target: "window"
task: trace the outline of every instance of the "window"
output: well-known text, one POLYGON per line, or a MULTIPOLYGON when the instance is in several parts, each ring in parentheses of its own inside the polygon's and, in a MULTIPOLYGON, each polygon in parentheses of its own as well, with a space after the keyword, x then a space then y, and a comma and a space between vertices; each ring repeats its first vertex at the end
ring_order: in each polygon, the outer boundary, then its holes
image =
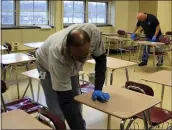
POLYGON ((88 2, 88 22, 91 23, 105 23, 103 24, 107 23, 107 4, 102 2, 88 2))
POLYGON ((30 1, 22 0, 24 1, 20 1, 20 25, 33 25, 37 24, 39 25, 44 24, 48 24, 48 2, 46 1, 30 1))
POLYGON ((14 25, 15 23, 14 12, 15 14, 15 5, 13 0, 8 1, 6 0, 2 0, 2 2, 1 0, 2 4, 1 8, 2 6, 1 18, 2 22, 1 20, 1 24, 6 25, 14 25))
POLYGON ((64 1, 64 13, 63 22, 66 23, 84 23, 84 2, 82 1, 64 1))
POLYGON ((2 26, 24 26, 43 25, 50 25, 50 23, 53 27, 54 23, 54 16, 55 6, 55 2, 50 0, 2 0, 1 2, 2 6, 1 17, 1 22, 2 26))
POLYGON ((64 6, 64 13, 63 22, 64 24, 79 23, 86 23, 84 22, 99 24, 107 24, 108 22, 108 2, 96 2, 78 1, 65 1, 63 2, 64 6), (87 5, 89 6, 86 6, 87 5))

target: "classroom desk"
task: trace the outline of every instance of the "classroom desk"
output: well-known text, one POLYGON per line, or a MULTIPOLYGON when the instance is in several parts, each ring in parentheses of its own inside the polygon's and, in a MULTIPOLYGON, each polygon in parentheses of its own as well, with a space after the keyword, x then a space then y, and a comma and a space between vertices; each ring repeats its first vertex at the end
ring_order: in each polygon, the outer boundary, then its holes
POLYGON ((138 63, 141 51, 141 48, 143 45, 150 46, 153 48, 153 65, 155 68, 155 49, 156 47, 166 45, 164 43, 158 42, 142 41, 136 41, 137 44, 138 42, 139 48, 137 60, 137 64, 138 63))
POLYGON ((142 80, 147 81, 145 82, 150 82, 162 85, 162 89, 161 96, 162 101, 160 105, 162 108, 163 102, 164 92, 165 86, 167 86, 172 87, 172 72, 171 71, 167 71, 163 70, 162 71, 156 72, 147 76, 142 78, 142 80))
POLYGON ((104 37, 109 40, 107 40, 108 42, 108 50, 107 54, 109 57, 109 53, 110 45, 111 40, 116 40, 117 42, 117 46, 120 46, 121 49, 123 43, 126 41, 131 41, 131 39, 117 36, 106 36, 104 37))
POLYGON ((34 42, 30 43, 25 43, 24 45, 28 47, 30 47, 36 49, 40 47, 44 42, 34 42))
MULTIPOLYGON (((113 83, 113 72, 117 69, 125 68, 127 81, 129 81, 128 71, 127 67, 133 66, 137 64, 136 63, 128 61, 115 58, 109 57, 107 57, 107 68, 112 69, 110 77, 110 85, 114 84, 113 83)), ((87 63, 95 64, 95 60, 93 59, 91 60, 87 60, 87 63)), ((106 75, 106 86, 107 84, 107 73, 106 75)))
POLYGON ((2 63, 5 67, 3 68, 4 76, 4 82, 6 79, 6 70, 9 64, 10 65, 14 65, 15 67, 16 72, 14 73, 16 73, 17 89, 18 94, 18 98, 20 98, 19 91, 18 76, 18 69, 17 65, 21 63, 26 63, 26 69, 29 70, 28 65, 29 62, 37 60, 33 57, 31 57, 25 54, 21 53, 11 53, 13 54, 9 54, 1 55, 1 61, 0 59, 1 65, 2 63))
POLYGON ((107 36, 116 36, 118 34, 114 33, 102 33, 102 35, 107 36))
POLYGON ((48 130, 53 129, 48 126, 42 123, 35 118, 30 115, 27 113, 19 109, 17 110, 11 111, 4 113, 0 114, 2 115, 2 129, 17 129, 15 130, 24 129, 42 129, 40 130, 46 129, 50 129, 48 130))
MULTIPOLYGON (((158 99, 154 97, 149 96, 139 93, 122 88, 116 87, 115 89, 112 87, 108 86, 103 88, 103 91, 109 93, 111 98, 110 99, 109 101, 105 103, 101 103, 97 101, 94 101, 91 99, 92 93, 85 93, 81 95, 75 97, 75 100, 83 104, 93 108, 101 111, 108 114, 108 123, 107 128, 108 130, 110 129, 110 125, 111 115, 116 117, 122 119, 120 126, 120 130, 124 130, 124 125, 127 119, 130 119, 137 114, 141 113, 146 114, 146 110, 160 103, 160 99, 158 99)), ((150 118, 145 116, 144 115, 146 124, 145 123, 145 128, 148 128, 147 119, 150 118)))
MULTIPOLYGON (((21 73, 23 75, 29 78, 29 82, 22 97, 23 99, 30 85, 33 101, 35 99, 34 96, 32 83, 32 79, 37 80, 38 81, 38 85, 37 98, 37 103, 39 101, 40 87, 40 83, 39 74, 37 69, 33 69, 33 70, 26 71, 21 73)), ((79 74, 80 77, 81 75, 83 80, 84 79, 83 75, 85 74, 84 71, 80 71, 79 74)))

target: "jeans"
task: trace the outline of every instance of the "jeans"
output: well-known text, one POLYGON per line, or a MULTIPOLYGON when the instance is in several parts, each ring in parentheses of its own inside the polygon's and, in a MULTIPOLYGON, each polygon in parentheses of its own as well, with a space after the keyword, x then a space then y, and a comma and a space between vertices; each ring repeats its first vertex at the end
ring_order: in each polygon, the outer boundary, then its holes
MULTIPOLYGON (((150 51, 151 46, 147 46, 145 45, 143 49, 142 62, 143 62, 147 63, 148 61, 149 55, 147 55, 151 52, 150 51)), ((157 56, 157 59, 158 63, 163 64, 163 56, 157 56)), ((160 46, 159 46, 155 48, 155 52, 162 52, 162 49, 164 49, 160 46)), ((151 41, 151 39, 146 39, 149 41, 151 41)), ((159 40, 155 41, 158 42, 159 42, 159 40)))
MULTIPOLYGON (((66 119, 70 129, 86 129, 86 124, 82 116, 82 105, 74 100, 74 97, 80 94, 81 94, 79 86, 79 76, 75 76, 71 77, 72 90, 68 91, 56 91, 52 89, 52 87, 51 76, 49 72, 46 72, 46 78, 44 79, 40 79, 41 84, 45 95, 47 105, 50 111, 60 117, 60 119, 64 121, 66 119)), ((43 71, 43 69, 41 69, 37 64, 38 72, 43 71)))

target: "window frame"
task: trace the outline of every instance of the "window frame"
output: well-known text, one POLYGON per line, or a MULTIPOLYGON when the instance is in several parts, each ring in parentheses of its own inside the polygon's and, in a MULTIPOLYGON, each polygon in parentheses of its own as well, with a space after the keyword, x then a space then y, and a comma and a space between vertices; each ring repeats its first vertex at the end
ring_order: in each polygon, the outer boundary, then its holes
MULTIPOLYGON (((41 25, 54 27, 54 24, 55 22, 53 17, 55 16, 51 15, 55 13, 54 12, 55 10, 51 8, 54 8, 53 4, 54 6, 54 3, 50 0, 46 0, 47 2, 47 24, 20 24, 20 0, 14 0, 14 24, 1 24, 1 27, 5 29, 15 28, 14 29, 20 28, 18 29, 23 28, 41 28, 38 26, 42 26, 41 25)), ((34 1, 36 0, 32 0, 34 1)))
MULTIPOLYGON (((106 5, 106 23, 91 23, 96 25, 99 26, 112 26, 109 22, 109 12, 110 14, 109 9, 109 2, 101 2, 101 1, 98 3, 105 3, 106 5)), ((87 23, 88 21, 88 13, 89 15, 88 8, 88 2, 95 2, 93 1, 79 0, 84 2, 84 21, 83 19, 84 23, 87 23)), ((64 20, 63 23, 64 27, 70 26, 72 24, 76 24, 74 23, 64 23, 64 20)), ((63 2, 63 9, 64 7, 64 1, 63 2)), ((64 9, 62 13, 64 14, 64 9)), ((68 0, 65 0, 66 1, 68 0)), ((64 15, 63 16, 64 18, 64 15)))
MULTIPOLYGON (((14 6, 14 10, 13 11, 4 11, 4 12, 13 12, 14 20, 13 22, 14 22, 14 24, 3 24, 1 23, 1 25, 2 27, 14 27, 16 25, 16 0, 13 0, 14 1, 14 5, 13 6, 14 6)), ((2 9, 1 9, 1 19, 2 19, 2 9)), ((2 5, 2 3, 1 4, 2 5)), ((1 2, 2 2, 2 1, 1 2)), ((2 22, 2 21, 1 22, 2 22)))

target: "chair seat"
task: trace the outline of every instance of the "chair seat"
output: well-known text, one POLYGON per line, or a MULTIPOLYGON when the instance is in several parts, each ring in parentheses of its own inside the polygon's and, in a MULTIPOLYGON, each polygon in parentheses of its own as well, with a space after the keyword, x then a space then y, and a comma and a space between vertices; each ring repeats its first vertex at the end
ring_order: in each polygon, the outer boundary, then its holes
POLYGON ((19 109, 23 110, 28 113, 32 113, 36 111, 38 111, 39 108, 44 108, 48 109, 46 107, 38 103, 33 101, 32 99, 28 98, 24 99, 19 99, 19 100, 4 104, 6 105, 6 109, 9 111, 10 111, 14 110, 19 109))
POLYGON ((81 86, 80 84, 81 91, 82 93, 86 93, 89 92, 94 91, 95 86, 90 84, 82 84, 81 86))
MULTIPOLYGON (((164 52, 155 52, 155 55, 166 55, 168 53, 164 52)), ((148 53, 152 55, 153 53, 154 52, 150 52, 148 53)))
MULTIPOLYGON (((172 119, 172 112, 158 107, 153 107, 149 109, 150 117, 151 121, 153 126, 155 126, 164 122, 169 121, 167 120, 172 119)), ((141 114, 136 115, 138 118, 143 119, 143 115, 141 114)))

